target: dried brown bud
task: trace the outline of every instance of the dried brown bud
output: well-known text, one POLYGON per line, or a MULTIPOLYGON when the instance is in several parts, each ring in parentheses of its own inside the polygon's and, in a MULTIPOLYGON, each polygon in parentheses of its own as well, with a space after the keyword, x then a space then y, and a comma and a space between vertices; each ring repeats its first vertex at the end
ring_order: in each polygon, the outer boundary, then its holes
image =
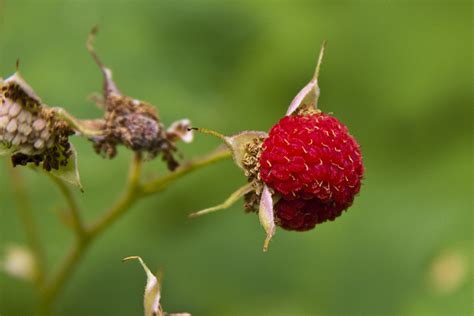
POLYGON ((145 153, 147 158, 151 159, 157 156, 161 152, 163 152, 172 169, 177 165, 173 158, 172 153, 177 149, 174 145, 167 137, 164 127, 159 120, 153 107, 146 103, 126 96, 110 93, 106 98, 106 111, 104 119, 105 123, 102 136, 92 138, 95 150, 108 158, 112 158, 117 154, 116 146, 122 144, 133 151, 138 152, 145 153))
POLYGON ((173 124, 170 129, 165 130, 164 126, 160 121, 154 107, 147 103, 124 95, 120 92, 112 79, 112 74, 111 70, 105 67, 96 54, 92 44, 97 29, 93 29, 87 46, 90 53, 101 70, 104 77, 104 85, 103 98, 99 103, 105 108, 104 122, 101 135, 89 138, 94 144, 96 152, 102 154, 104 157, 111 158, 115 157, 117 153, 116 145, 123 145, 133 151, 143 154, 145 158, 152 159, 161 153, 163 158, 167 162, 169 170, 173 170, 179 165, 174 157, 176 150, 175 141, 182 140, 189 143, 192 139, 192 134, 189 130, 189 120, 182 120, 173 124))

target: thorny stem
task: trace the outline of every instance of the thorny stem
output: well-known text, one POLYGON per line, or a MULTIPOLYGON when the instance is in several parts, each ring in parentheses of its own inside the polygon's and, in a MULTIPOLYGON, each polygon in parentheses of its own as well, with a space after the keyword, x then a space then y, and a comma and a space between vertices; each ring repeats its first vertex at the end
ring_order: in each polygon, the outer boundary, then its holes
MULTIPOLYGON (((89 227, 83 226, 81 220, 76 222, 77 227, 81 227, 81 234, 78 234, 75 242, 55 273, 45 284, 43 288, 40 310, 45 315, 51 314, 52 306, 55 299, 64 286, 74 269, 82 258, 89 245, 103 232, 109 227, 128 210, 139 199, 164 190, 174 181, 193 171, 232 156, 228 150, 220 149, 212 153, 201 158, 191 160, 180 167, 173 172, 145 183, 141 185, 140 181, 142 160, 140 155, 136 154, 131 164, 128 180, 126 186, 125 192, 114 205, 107 211, 93 224, 89 227)), ((70 205, 73 214, 76 210, 79 215, 79 210, 69 190, 63 191, 62 186, 60 186, 61 191, 70 205)))
POLYGON ((36 223, 34 219, 30 201, 26 191, 20 171, 9 166, 8 168, 10 172, 13 187, 16 200, 17 200, 18 208, 19 213, 29 247, 34 254, 36 267, 37 268, 35 282, 38 287, 41 287, 44 280, 45 269, 43 248, 40 241, 36 223))

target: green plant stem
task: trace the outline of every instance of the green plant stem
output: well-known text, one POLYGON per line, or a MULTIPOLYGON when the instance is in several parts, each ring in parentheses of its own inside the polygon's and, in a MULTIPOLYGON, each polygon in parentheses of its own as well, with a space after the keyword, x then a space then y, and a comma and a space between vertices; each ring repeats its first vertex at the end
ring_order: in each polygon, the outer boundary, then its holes
POLYGON ((43 288, 42 295, 40 310, 42 315, 48 315, 52 314, 52 304, 60 291, 61 291, 64 285, 71 274, 75 267, 79 262, 85 250, 90 242, 90 239, 85 239, 81 240, 77 239, 76 240, 66 257, 63 260, 55 274, 50 278, 43 288))
POLYGON ((101 233, 101 232, 115 221, 133 205, 139 197, 141 192, 140 179, 142 163, 141 160, 141 156, 136 154, 130 168, 127 185, 125 191, 114 205, 100 218, 93 224, 91 226, 88 231, 91 238, 93 238, 101 233))
POLYGON ((70 213, 70 216, 72 227, 78 239, 86 239, 86 231, 83 222, 81 218, 80 209, 68 185, 66 184, 60 179, 48 173, 53 182, 57 185, 61 193, 64 197, 68 205, 68 209, 70 213))
POLYGON ((42 295, 43 299, 40 308, 44 316, 51 314, 51 306, 57 296, 67 281, 88 247, 102 233, 109 227, 137 202, 141 198, 164 190, 174 181, 193 171, 232 156, 228 150, 220 149, 212 153, 201 158, 191 160, 172 172, 142 184, 140 182, 142 160, 140 155, 136 154, 131 164, 129 175, 125 191, 114 205, 108 210, 94 223, 88 227, 80 226, 84 228, 82 238, 76 238, 76 241, 63 261, 60 265, 57 271, 48 281, 43 288, 42 295))
POLYGON ((69 114, 65 109, 58 107, 53 108, 54 112, 58 117, 67 122, 69 126, 75 130, 80 132, 82 135, 90 137, 95 136, 101 136, 103 132, 99 128, 101 120, 80 120, 76 119, 73 115, 69 114), (98 126, 93 126, 98 124, 98 126))
POLYGON ((226 159, 231 157, 230 151, 225 147, 221 147, 215 151, 203 157, 191 160, 181 166, 173 172, 149 181, 142 185, 142 191, 143 195, 148 195, 160 192, 167 188, 169 184, 189 173, 193 171, 214 163, 221 160, 226 159))
POLYGON ((45 258, 42 245, 39 237, 38 230, 34 217, 29 197, 22 179, 20 171, 9 166, 8 168, 10 172, 13 190, 18 206, 19 215, 23 226, 28 244, 35 258, 36 267, 37 267, 35 282, 40 288, 43 284, 45 272, 45 258))

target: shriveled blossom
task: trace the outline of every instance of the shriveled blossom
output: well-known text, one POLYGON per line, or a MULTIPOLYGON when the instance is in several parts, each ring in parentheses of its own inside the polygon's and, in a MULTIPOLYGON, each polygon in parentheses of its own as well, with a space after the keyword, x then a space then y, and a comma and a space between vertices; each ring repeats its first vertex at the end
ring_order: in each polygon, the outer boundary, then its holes
POLYGON ((245 200, 246 211, 258 211, 261 223, 267 234, 264 249, 265 251, 277 225, 287 230, 302 231, 311 230, 318 224, 335 219, 353 203, 354 198, 359 192, 364 171, 360 148, 354 137, 350 135, 346 126, 333 116, 322 112, 317 107, 320 90, 318 84, 318 76, 325 45, 323 44, 315 73, 312 79, 296 96, 290 105, 285 117, 272 127, 269 133, 250 131, 227 137, 205 129, 197 129, 220 137, 232 151, 234 160, 247 177, 249 183, 237 191, 223 204, 191 214, 195 216, 226 208, 243 196, 245 200))
POLYGON ((155 108, 146 102, 126 96, 121 93, 112 79, 112 72, 102 64, 93 47, 92 41, 98 29, 94 28, 88 42, 88 49, 95 61, 102 71, 104 78, 103 98, 98 100, 98 104, 103 108, 105 113, 103 119, 90 122, 94 129, 99 130, 100 134, 90 138, 96 152, 107 158, 116 157, 118 145, 123 145, 130 150, 143 154, 145 158, 152 159, 160 154, 167 163, 170 170, 174 170, 178 165, 175 155, 176 151, 176 141, 181 140, 191 143, 193 136, 189 128, 190 120, 184 119, 173 123, 167 131, 159 118, 155 108))

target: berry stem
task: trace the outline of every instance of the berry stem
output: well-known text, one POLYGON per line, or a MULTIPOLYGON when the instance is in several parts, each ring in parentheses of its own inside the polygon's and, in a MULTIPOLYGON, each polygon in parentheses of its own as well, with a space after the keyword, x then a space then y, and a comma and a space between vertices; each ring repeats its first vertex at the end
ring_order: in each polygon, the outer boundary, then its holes
POLYGON ((191 160, 183 164, 174 171, 165 175, 149 181, 144 183, 142 186, 142 192, 145 196, 148 195, 157 193, 162 191, 168 187, 171 183, 189 173, 193 171, 214 163, 224 159, 230 158, 231 154, 229 150, 225 147, 221 147, 213 152, 203 157, 191 160))
POLYGON ((201 133, 211 135, 216 137, 220 139, 225 141, 225 137, 224 135, 212 130, 204 128, 199 128, 193 127, 192 130, 195 130, 201 133))

